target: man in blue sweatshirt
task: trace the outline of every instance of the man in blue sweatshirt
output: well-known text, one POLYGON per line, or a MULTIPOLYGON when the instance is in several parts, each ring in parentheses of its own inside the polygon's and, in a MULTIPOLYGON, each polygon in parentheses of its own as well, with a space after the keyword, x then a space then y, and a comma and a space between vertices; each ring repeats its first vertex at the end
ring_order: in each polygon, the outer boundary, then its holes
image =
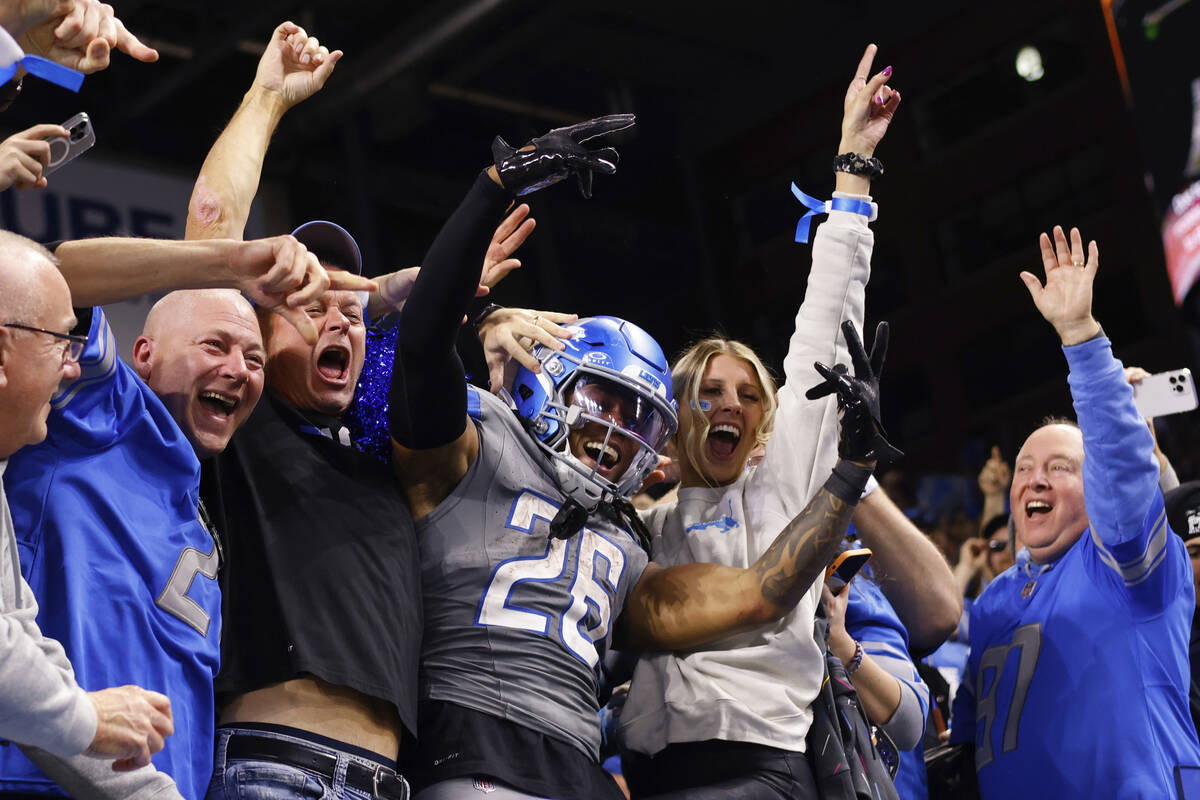
POLYGON ((1188 710, 1188 640, 1195 595, 1184 542, 1169 533, 1151 438, 1107 338, 1092 315, 1092 286, 1099 258, 1095 241, 1085 251, 1078 230, 1072 229, 1070 242, 1058 226, 1053 241, 1043 233, 1040 243, 1046 274, 1045 286, 1028 271, 1021 274, 1041 315, 1057 329, 1069 367, 1069 383, 1079 423, 1051 421, 1031 433, 1016 458, 1010 501, 1018 535, 1025 545, 1014 564, 990 584, 971 610, 969 664, 953 708, 953 740, 973 742, 980 792, 983 798, 1043 797, 1199 798, 1200 748, 1188 710))

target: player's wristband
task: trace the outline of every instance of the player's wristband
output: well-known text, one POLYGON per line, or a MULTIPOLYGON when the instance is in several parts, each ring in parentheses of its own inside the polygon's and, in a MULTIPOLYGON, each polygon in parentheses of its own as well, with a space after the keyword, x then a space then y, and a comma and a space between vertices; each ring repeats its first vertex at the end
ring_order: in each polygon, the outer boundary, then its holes
POLYGON ((825 489, 835 496, 847 503, 853 505, 857 504, 872 473, 872 469, 841 458, 836 464, 824 485, 825 489))
POLYGON ((828 201, 821 201, 806 194, 793 182, 790 187, 793 195, 810 210, 798 221, 795 236, 795 242, 804 243, 808 241, 812 217, 818 214, 826 214, 832 211, 844 211, 858 214, 867 217, 868 221, 873 221, 877 218, 878 206, 872 202, 842 197, 835 197, 828 201))

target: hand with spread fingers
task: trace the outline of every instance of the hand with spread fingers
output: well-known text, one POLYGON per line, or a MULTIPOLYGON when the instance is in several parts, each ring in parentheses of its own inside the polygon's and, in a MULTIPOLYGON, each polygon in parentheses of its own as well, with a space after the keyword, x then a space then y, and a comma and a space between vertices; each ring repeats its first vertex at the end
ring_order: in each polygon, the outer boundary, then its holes
POLYGON ((635 127, 636 120, 633 114, 617 114, 592 119, 569 126, 555 129, 535 139, 518 151, 498 135, 492 143, 492 152, 499 183, 519 197, 534 192, 565 179, 572 173, 576 176, 581 193, 586 199, 591 197, 594 171, 609 175, 614 174, 619 158, 617 151, 611 147, 588 149, 585 145, 590 142, 597 143, 614 134, 635 127))
POLYGON ((578 320, 578 315, 556 312, 537 311, 515 308, 498 308, 486 316, 478 327, 478 334, 484 353, 489 372, 490 391, 497 392, 506 384, 506 369, 510 366, 523 366, 536 373, 541 371, 540 362, 530 352, 534 345, 540 344, 558 352, 565 349, 560 339, 573 337, 571 330, 561 326, 578 320))
POLYGON ((1020 275, 1040 313, 1057 331, 1064 346, 1077 344, 1096 336, 1100 331, 1099 324, 1092 315, 1092 300, 1093 286, 1099 258, 1097 243, 1093 240, 1088 243, 1086 257, 1081 235, 1077 227, 1070 230, 1070 244, 1060 225, 1053 228, 1053 242, 1045 232, 1039 236, 1039 244, 1046 277, 1044 286, 1034 274, 1023 270, 1020 275))
POLYGON ((806 396, 810 401, 836 392, 839 408, 842 412, 839 445, 839 457, 859 464, 894 460, 904 454, 889 443, 880 420, 879 401, 879 379, 886 355, 888 339, 888 327, 886 322, 879 323, 869 358, 852 322, 844 321, 841 327, 854 368, 854 374, 850 375, 845 365, 839 364, 831 368, 818 362, 813 365, 826 381, 806 391, 806 396))
POLYGON ((532 233, 535 227, 535 220, 529 216, 530 207, 523 203, 514 208, 505 218, 497 228, 487 250, 481 272, 480 285, 489 289, 494 287, 512 271, 522 266, 520 260, 513 257, 514 253, 532 233))

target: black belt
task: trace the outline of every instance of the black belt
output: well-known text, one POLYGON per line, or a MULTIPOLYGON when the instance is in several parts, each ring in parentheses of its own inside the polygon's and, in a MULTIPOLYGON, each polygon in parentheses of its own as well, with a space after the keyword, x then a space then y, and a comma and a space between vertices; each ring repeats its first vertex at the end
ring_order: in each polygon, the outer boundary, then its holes
MULTIPOLYGON (((333 781, 339 758, 329 752, 298 742, 277 739, 239 732, 234 732, 227 741, 226 760, 263 760, 282 763, 311 771, 333 781)), ((382 765, 372 767, 351 759, 348 763, 345 778, 345 785, 384 800, 408 800, 410 793, 406 780, 391 769, 382 765)))

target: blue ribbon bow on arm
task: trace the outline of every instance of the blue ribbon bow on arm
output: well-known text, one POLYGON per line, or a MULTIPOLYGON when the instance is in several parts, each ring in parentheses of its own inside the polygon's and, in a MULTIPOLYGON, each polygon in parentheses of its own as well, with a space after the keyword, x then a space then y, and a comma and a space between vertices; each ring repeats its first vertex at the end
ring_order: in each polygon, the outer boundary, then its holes
POLYGON ((795 241, 799 243, 808 243, 812 217, 817 214, 826 214, 833 210, 837 210, 860 214, 870 219, 873 211, 871 202, 845 198, 834 198, 828 201, 821 201, 808 195, 798 188, 793 181, 790 188, 794 196, 810 210, 798 222, 795 235, 795 241))

